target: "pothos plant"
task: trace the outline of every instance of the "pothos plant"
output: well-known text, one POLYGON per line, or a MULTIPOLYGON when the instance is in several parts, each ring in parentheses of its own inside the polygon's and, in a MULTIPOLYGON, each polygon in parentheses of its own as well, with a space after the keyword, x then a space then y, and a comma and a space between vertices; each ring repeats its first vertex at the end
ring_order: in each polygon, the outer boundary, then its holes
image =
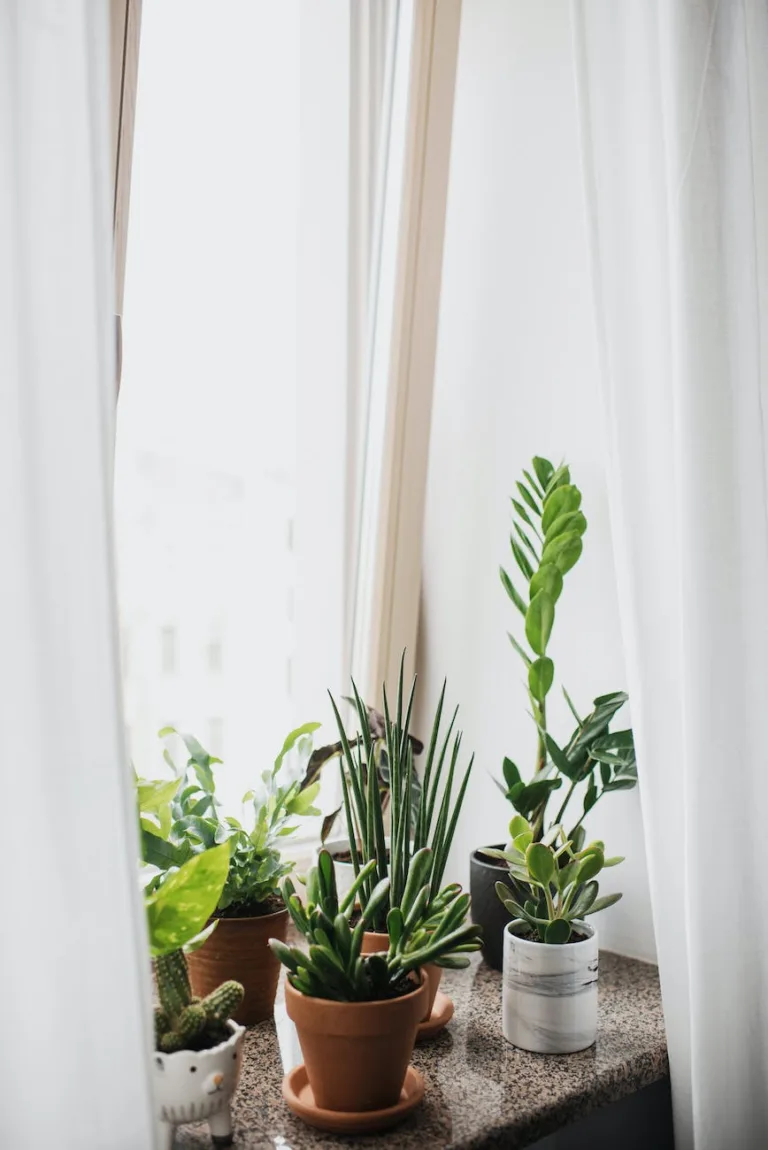
POLYGON ((562 692, 578 726, 563 747, 556 742, 548 727, 547 700, 555 680, 555 665, 548 650, 565 577, 581 557, 587 521, 581 509, 582 493, 572 481, 567 464, 555 468, 551 462, 537 455, 516 485, 520 499, 512 497, 513 521, 510 548, 521 579, 516 584, 504 568, 500 568, 501 583, 523 620, 524 639, 509 633, 509 639, 525 665, 530 706, 538 734, 533 776, 526 782, 514 761, 507 757, 503 763, 503 784, 498 784, 516 811, 530 822, 533 841, 540 841, 551 825, 562 824, 576 788, 583 784, 582 810, 568 836, 577 851, 584 844, 583 819, 606 792, 635 787, 637 775, 632 729, 609 731, 611 720, 628 698, 621 690, 594 699, 592 712, 582 719, 564 688, 562 692), (552 823, 548 819, 548 805, 554 792, 560 790, 566 780, 567 790, 552 823))
POLYGON ((219 916, 251 916, 268 910, 278 892, 280 881, 293 867, 281 856, 281 843, 297 829, 297 819, 320 814, 313 804, 320 786, 316 783, 302 789, 300 779, 287 782, 282 771, 287 755, 295 749, 302 761, 311 754, 313 732, 320 726, 310 722, 289 733, 271 769, 262 772, 260 783, 243 796, 243 804, 252 810, 246 824, 232 815, 223 815, 216 791, 213 767, 222 761, 208 753, 194 737, 166 726, 158 734, 163 738, 178 734, 190 756, 184 768, 177 767, 166 747, 163 755, 176 776, 170 781, 137 780, 143 862, 158 869, 149 889, 161 887, 169 871, 184 865, 191 857, 227 842, 229 849, 229 869, 214 912, 219 916))

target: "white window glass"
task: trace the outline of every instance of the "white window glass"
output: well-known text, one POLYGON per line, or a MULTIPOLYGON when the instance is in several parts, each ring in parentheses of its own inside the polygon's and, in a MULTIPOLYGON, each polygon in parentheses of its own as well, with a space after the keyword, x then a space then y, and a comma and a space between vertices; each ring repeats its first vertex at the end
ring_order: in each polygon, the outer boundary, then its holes
POLYGON ((291 541, 297 478, 295 449, 299 158, 299 1, 163 0, 143 9, 123 327, 123 376, 119 403, 115 492, 121 624, 131 638, 124 683, 126 717, 135 767, 147 777, 163 770, 157 730, 170 722, 227 752, 220 782, 225 800, 233 804, 276 754, 288 729, 306 716, 295 715, 288 664, 295 645, 291 612, 295 574, 291 541))

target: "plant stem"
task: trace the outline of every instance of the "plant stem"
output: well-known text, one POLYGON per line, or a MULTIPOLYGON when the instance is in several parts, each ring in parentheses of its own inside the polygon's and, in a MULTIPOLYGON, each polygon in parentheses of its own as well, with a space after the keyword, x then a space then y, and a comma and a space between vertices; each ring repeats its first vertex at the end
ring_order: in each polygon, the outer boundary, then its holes
POLYGON ((577 784, 577 780, 572 780, 562 805, 555 819, 555 825, 560 824, 574 790, 577 784))

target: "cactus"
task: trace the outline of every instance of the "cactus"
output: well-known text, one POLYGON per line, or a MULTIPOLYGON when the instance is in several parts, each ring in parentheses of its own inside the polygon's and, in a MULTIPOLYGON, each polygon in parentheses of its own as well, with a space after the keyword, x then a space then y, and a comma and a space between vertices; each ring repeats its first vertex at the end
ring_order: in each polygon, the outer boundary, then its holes
POLYGON ((155 1012, 155 1039, 157 1048, 164 1053, 171 1053, 184 1049, 205 1049, 228 1037, 226 1022, 243 999, 243 987, 238 982, 230 981, 224 983, 203 999, 191 995, 186 959, 183 951, 177 950, 155 957, 155 970, 160 1006, 155 1012))

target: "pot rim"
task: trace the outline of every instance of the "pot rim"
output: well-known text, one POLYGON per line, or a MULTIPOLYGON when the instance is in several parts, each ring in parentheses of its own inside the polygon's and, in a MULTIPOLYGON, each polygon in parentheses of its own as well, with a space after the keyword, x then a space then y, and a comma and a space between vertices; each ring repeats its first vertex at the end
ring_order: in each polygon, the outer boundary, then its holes
POLYGON ((587 947, 591 949, 593 944, 597 941, 597 930, 584 920, 572 920, 572 925, 577 927, 581 933, 586 933, 587 937, 577 942, 570 942, 562 944, 548 944, 544 942, 535 942, 519 937, 512 932, 511 927, 516 924, 525 921, 518 918, 507 923, 504 928, 504 935, 514 938, 516 944, 526 948, 530 947, 538 951, 544 950, 551 951, 562 951, 567 948, 574 949, 581 947, 587 947))
POLYGON ((208 926, 212 922, 219 924, 248 924, 264 922, 267 923, 273 921, 281 916, 287 916, 289 913, 287 907, 284 906, 279 909, 264 915, 238 916, 212 916, 208 921, 208 926))
POLYGON ((207 1056, 217 1054, 231 1045, 235 1045, 240 1037, 245 1034, 246 1027, 229 1018, 225 1023, 231 1030, 230 1036, 215 1046, 199 1051, 184 1049, 168 1053, 154 1049, 152 1053, 153 1062, 160 1058, 170 1060, 183 1056, 187 1057, 194 1056, 197 1061, 207 1056))
POLYGON ((340 1002, 333 1000, 306 995, 296 989, 290 982, 287 976, 285 982, 285 993, 309 1003, 318 1004, 324 1007, 329 1005, 344 1010, 366 1010, 372 1008, 380 1008, 402 1003, 412 999, 424 989, 427 980, 427 976, 423 967, 419 969, 420 983, 409 994, 390 999, 382 999, 363 1002, 340 1002))
POLYGON ((495 860, 489 859, 483 856, 482 852, 487 849, 496 849, 503 850, 507 843, 501 842, 499 843, 488 844, 473 849, 471 853, 471 861, 494 870, 506 870, 505 864, 500 860, 495 860))

